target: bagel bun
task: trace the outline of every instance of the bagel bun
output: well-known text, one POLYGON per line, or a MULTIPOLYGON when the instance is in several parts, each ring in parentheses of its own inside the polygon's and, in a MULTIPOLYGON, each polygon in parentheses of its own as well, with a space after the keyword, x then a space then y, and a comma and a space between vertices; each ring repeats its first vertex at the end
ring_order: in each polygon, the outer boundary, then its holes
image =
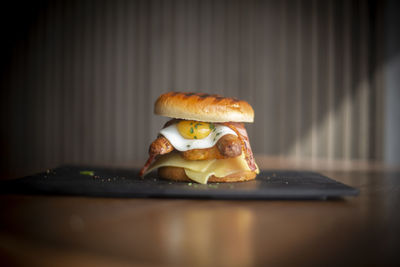
POLYGON ((155 102, 154 111, 155 114, 178 119, 192 120, 210 122, 254 122, 254 111, 250 104, 246 101, 233 98, 223 97, 219 95, 211 95, 203 93, 191 93, 169 92, 161 95, 155 102))
MULTIPOLYGON (((158 168, 158 177, 169 180, 187 182, 191 182, 194 181, 190 179, 186 174, 184 170, 184 168, 178 167, 171 167, 167 166, 169 167, 162 167, 158 168)), ((217 177, 213 175, 209 177, 208 182, 238 182, 247 181, 255 179, 256 175, 257 175, 255 172, 251 171, 243 171, 231 174, 224 177, 217 177)))

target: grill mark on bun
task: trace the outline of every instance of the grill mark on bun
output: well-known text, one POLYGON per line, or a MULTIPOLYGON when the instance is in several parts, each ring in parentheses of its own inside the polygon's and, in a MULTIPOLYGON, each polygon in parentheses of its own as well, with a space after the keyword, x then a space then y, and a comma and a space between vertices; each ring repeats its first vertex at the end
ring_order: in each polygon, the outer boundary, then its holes
POLYGON ((216 95, 212 98, 214 98, 213 104, 214 103, 216 104, 220 102, 225 98, 217 95, 216 95))
POLYGON ((216 103, 226 99, 230 99, 228 100, 233 103, 237 103, 241 101, 235 98, 227 98, 220 95, 215 94, 197 93, 184 93, 174 92, 169 95, 172 96, 173 96, 181 94, 183 98, 188 98, 192 96, 195 96, 203 100, 205 100, 208 98, 213 98, 213 102, 216 103))
POLYGON ((183 97, 187 98, 194 95, 198 95, 195 93, 183 93, 183 97))
POLYGON ((172 97, 173 96, 180 96, 183 98, 189 98, 193 96, 197 97, 203 100, 206 100, 207 98, 211 98, 213 99, 213 103, 217 103, 221 101, 226 100, 230 101, 230 102, 235 104, 241 102, 241 100, 239 100, 236 98, 230 98, 224 97, 220 95, 216 94, 196 93, 175 92, 170 92, 168 93, 164 94, 172 97))
POLYGON ((184 98, 190 98, 188 97, 194 96, 198 97, 202 99, 205 99, 212 96, 213 95, 209 95, 204 93, 179 93, 182 94, 184 98))

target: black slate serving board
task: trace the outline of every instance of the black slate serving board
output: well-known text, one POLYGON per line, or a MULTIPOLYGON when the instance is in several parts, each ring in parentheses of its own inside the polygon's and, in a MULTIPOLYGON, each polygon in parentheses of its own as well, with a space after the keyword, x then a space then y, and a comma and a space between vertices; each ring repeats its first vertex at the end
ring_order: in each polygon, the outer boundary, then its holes
POLYGON ((200 198, 223 199, 324 199, 358 195, 359 190, 338 182, 314 172, 292 171, 263 171, 257 176, 256 180, 236 183, 212 183, 205 185, 195 183, 175 182, 159 179, 154 171, 143 179, 138 176, 138 170, 115 169, 74 166, 64 166, 28 177, 0 182, 0 193, 5 194, 9 193, 32 194, 67 195, 106 197, 147 197, 170 198, 200 198))

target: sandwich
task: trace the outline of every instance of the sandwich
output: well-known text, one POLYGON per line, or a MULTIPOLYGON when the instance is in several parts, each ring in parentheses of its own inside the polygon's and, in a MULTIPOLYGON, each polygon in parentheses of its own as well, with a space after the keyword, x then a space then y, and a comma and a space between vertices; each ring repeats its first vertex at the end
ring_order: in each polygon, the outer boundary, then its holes
POLYGON ((140 176, 144 176, 152 171, 157 169, 160 178, 176 181, 197 182, 203 184, 210 182, 234 182, 254 180, 259 171, 253 155, 244 122, 250 123, 254 122, 254 111, 250 104, 245 101, 218 95, 211 95, 203 93, 192 93, 170 92, 161 95, 155 102, 154 110, 155 114, 171 118, 161 129, 156 139, 151 144, 149 148, 149 157, 140 172, 140 176))

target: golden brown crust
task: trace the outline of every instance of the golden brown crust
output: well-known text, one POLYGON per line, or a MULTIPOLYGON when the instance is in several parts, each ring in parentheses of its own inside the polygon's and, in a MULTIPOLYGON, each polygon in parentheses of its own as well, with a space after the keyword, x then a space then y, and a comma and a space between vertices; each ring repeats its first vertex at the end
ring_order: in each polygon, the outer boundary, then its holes
POLYGON ((202 160, 217 159, 221 159, 228 158, 221 155, 216 145, 214 145, 214 146, 210 148, 200 149, 193 149, 181 152, 182 157, 187 160, 202 160))
POLYGON ((211 122, 226 122, 230 121, 235 122, 254 122, 254 111, 249 103, 243 100, 239 100, 234 98, 223 97, 219 95, 212 95, 201 93, 192 93, 171 92, 160 95, 155 104, 154 111, 155 114, 173 118, 211 122))
POLYGON ((229 134, 225 135, 218 140, 217 144, 212 147, 208 148, 200 149, 193 149, 181 152, 184 159, 189 160, 198 160, 219 159, 232 158, 240 156, 242 152, 242 147, 240 141, 237 136, 229 134))
POLYGON ((167 138, 166 140, 166 138, 164 136, 160 136, 155 140, 153 141, 149 148, 149 155, 161 155, 169 153, 174 150, 174 148, 167 138))
MULTIPOLYGON (((164 167, 158 168, 158 176, 161 178, 169 180, 187 182, 191 182, 192 180, 188 177, 187 176, 184 170, 184 168, 178 167, 171 167, 167 166, 169 167, 164 167)), ((250 171, 244 171, 236 173, 223 177, 215 177, 214 175, 210 176, 208 182, 236 182, 247 181, 255 179, 256 175, 258 175, 254 172, 250 171)))

